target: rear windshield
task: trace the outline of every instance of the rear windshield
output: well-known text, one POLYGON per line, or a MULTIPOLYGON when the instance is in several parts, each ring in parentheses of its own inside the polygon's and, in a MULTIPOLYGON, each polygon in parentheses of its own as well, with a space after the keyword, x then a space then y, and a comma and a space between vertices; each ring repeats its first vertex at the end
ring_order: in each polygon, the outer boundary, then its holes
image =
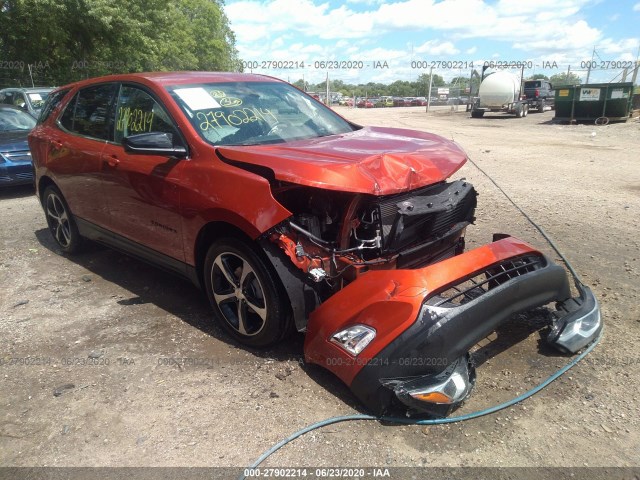
POLYGON ((538 88, 541 86, 541 82, 539 81, 526 81, 525 84, 525 88, 538 88))

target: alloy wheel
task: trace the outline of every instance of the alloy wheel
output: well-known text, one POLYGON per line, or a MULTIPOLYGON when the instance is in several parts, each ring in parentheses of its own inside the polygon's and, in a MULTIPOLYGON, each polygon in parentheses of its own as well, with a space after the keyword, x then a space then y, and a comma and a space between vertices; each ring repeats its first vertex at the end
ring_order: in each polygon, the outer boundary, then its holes
POLYGON ((254 336, 261 332, 266 322, 268 313, 265 298, 264 289, 254 269, 248 261, 235 253, 229 252, 223 252, 215 258, 211 272, 211 285, 214 301, 229 326, 242 336, 254 336))
POLYGON ((50 229, 57 242, 63 247, 68 247, 71 242, 71 227, 68 213, 61 199, 56 193, 52 192, 47 196, 46 203, 46 213, 50 229))

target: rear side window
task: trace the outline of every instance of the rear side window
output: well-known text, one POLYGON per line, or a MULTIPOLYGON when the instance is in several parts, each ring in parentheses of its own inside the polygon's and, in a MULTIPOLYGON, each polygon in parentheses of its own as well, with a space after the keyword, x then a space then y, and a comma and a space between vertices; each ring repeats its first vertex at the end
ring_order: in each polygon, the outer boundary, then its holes
POLYGON ((40 124, 47 120, 47 119, 55 108, 57 107, 69 91, 69 89, 65 89, 51 94, 48 96, 42 109, 42 111, 38 120, 38 124, 40 124))
POLYGON ((64 113, 60 119, 60 124, 68 131, 92 138, 104 140, 111 140, 111 133, 112 129, 110 127, 113 123, 113 111, 112 104, 117 88, 117 84, 112 83, 93 86, 85 88, 79 91, 67 106, 64 113))
POLYGON ((115 142, 121 143, 123 138, 131 135, 150 132, 159 132, 171 134, 175 144, 180 143, 177 130, 172 120, 161 105, 151 96, 147 92, 140 88, 128 85, 123 85, 120 91, 116 110, 115 121, 115 142))

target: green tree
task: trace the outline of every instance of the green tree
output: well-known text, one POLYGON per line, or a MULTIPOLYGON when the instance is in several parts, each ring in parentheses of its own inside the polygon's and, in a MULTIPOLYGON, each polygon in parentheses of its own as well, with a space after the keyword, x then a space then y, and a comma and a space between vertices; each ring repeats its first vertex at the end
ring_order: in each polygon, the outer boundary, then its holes
POLYGON ((104 74, 156 70, 214 70, 225 71, 238 69, 239 63, 234 36, 222 7, 222 0, 0 0, 0 50, 3 59, 15 62, 22 68, 8 73, 0 72, 0 84, 30 83, 29 65, 36 68, 31 70, 38 83, 61 84, 74 80, 104 74))
POLYGON ((469 86, 469 77, 458 76, 453 78, 452 78, 449 84, 453 86, 459 86, 460 88, 464 88, 469 86))
POLYGON ((581 84, 582 82, 581 78, 577 75, 572 72, 566 73, 568 72, 563 72, 565 73, 561 73, 553 75, 549 79, 552 85, 564 85, 562 84, 570 85, 574 85, 581 84))
POLYGON ((534 74, 528 79, 531 80, 549 80, 549 77, 543 74, 534 74))

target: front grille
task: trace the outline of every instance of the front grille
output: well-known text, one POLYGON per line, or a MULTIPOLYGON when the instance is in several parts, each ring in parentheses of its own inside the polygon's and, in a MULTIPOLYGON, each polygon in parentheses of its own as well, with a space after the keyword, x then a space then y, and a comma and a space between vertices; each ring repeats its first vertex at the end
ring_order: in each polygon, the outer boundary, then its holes
POLYGON ((380 200, 377 206, 382 227, 383 247, 386 251, 399 251, 408 247, 431 242, 447 233, 453 227, 461 222, 469 223, 473 222, 477 195, 473 187, 463 180, 450 183, 444 183, 400 196, 394 196, 380 200))
POLYGON ((31 162, 32 158, 31 154, 29 150, 18 150, 20 151, 4 152, 1 155, 11 162, 15 163, 26 162, 31 162))
POLYGON ((543 267, 545 262, 544 257, 537 255, 528 255, 507 260, 460 280, 458 283, 447 287, 430 298, 425 304, 437 307, 451 308, 459 306, 478 298, 490 290, 515 278, 526 275, 543 267))
POLYGON ((33 173, 31 172, 26 172, 24 173, 18 173, 14 176, 18 179, 23 180, 29 180, 33 179, 33 173))

